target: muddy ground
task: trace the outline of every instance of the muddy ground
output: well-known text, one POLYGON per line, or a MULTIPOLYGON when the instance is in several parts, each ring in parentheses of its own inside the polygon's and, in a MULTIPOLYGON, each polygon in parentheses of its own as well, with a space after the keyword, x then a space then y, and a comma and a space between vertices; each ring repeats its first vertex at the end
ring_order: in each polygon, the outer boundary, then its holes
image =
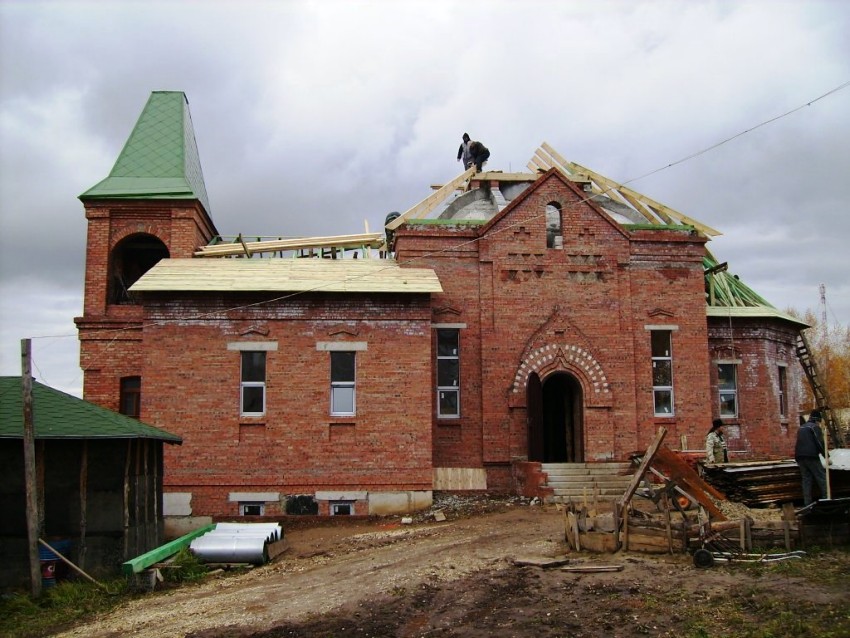
MULTIPOLYGON (((445 522, 421 515, 410 525, 402 525, 398 518, 365 521, 339 518, 285 528, 289 549, 272 563, 241 574, 218 573, 199 583, 156 592, 125 604, 108 615, 61 634, 65 636, 135 636, 212 638, 348 636, 383 637, 456 636, 474 637, 513 636, 524 638, 551 636, 591 637, 670 636, 767 636, 850 635, 850 558, 839 551, 838 560, 846 561, 837 582, 812 583, 793 571, 764 566, 695 568, 689 555, 655 556, 634 553, 610 555, 568 553, 563 534, 563 512, 553 506, 531 505, 522 500, 496 501, 442 502, 445 522), (516 565, 517 558, 558 557, 568 554, 568 566, 589 565, 623 566, 620 572, 583 573, 516 565), (806 627, 807 609, 834 615, 836 634, 806 627), (777 616, 783 614, 788 617, 775 630, 777 616)), ((829 554, 804 559, 812 561, 833 561, 829 554)))

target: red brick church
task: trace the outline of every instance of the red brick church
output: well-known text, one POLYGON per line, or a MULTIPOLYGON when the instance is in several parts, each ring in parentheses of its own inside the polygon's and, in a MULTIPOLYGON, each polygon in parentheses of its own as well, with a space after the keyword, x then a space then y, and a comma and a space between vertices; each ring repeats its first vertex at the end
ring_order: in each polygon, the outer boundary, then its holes
POLYGON ((471 169, 404 213, 389 215, 383 232, 308 238, 221 238, 212 219, 186 97, 182 92, 154 92, 108 177, 81 195, 88 224, 84 311, 78 319, 85 399, 179 434, 184 444, 165 450, 165 513, 181 516, 279 514, 297 505, 326 515, 402 512, 428 507, 435 490, 528 491, 529 477, 545 477, 540 464, 621 462, 648 445, 661 425, 667 429, 666 446, 698 451, 714 417, 725 420, 732 460, 788 457, 793 449, 801 387, 794 342, 804 324, 778 311, 732 275, 705 248, 715 230, 568 160, 544 143, 523 173, 471 169))

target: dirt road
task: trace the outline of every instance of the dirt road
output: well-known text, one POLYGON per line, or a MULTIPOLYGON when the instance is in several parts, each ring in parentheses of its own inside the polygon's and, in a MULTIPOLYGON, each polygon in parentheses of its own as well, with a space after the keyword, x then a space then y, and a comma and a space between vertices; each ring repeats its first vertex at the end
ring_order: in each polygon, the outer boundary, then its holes
MULTIPOLYGON (((696 570, 689 556, 649 557, 635 554, 601 555, 573 554, 572 564, 622 564, 621 572, 582 574, 514 565, 516 558, 564 556, 563 538, 563 514, 554 507, 504 504, 495 511, 404 526, 395 521, 359 522, 287 530, 290 549, 273 563, 238 576, 212 577, 204 583, 152 594, 122 606, 105 617, 62 634, 66 636, 236 637, 319 636, 607 636, 674 636, 722 635, 713 632, 687 634, 693 624, 685 610, 691 605, 710 605, 746 585, 739 569, 696 570)), ((780 593, 794 588, 798 606, 805 583, 799 578, 755 573, 749 577, 759 591, 780 593)), ((850 576, 841 587, 810 591, 802 597, 813 605, 848 606, 850 576)))

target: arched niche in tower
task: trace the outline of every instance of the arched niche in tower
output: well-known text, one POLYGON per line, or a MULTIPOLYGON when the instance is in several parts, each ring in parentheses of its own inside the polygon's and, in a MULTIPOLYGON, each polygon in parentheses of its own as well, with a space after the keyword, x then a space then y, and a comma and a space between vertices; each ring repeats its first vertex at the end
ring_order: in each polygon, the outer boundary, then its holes
POLYGON ((125 238, 114 247, 110 255, 108 300, 112 304, 133 304, 138 303, 129 289, 136 281, 162 259, 169 257, 169 251, 165 244, 157 237, 147 234, 135 234, 125 238))

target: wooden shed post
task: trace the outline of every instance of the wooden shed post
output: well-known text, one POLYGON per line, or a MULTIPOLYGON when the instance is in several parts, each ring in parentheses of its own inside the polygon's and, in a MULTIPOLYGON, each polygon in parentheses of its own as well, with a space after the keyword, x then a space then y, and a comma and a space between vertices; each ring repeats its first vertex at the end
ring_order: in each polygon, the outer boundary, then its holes
POLYGON ((42 591, 41 570, 38 548, 39 529, 38 500, 36 481, 35 439, 32 391, 31 362, 31 341, 27 339, 21 339, 23 412, 23 438, 27 525, 30 566, 31 592, 34 597, 39 597, 42 591))
POLYGON ((78 563, 80 568, 85 569, 87 522, 87 486, 88 464, 88 440, 84 439, 82 443, 79 488, 80 512, 80 534, 78 558, 78 563))
POLYGON ((130 487, 129 482, 129 477, 132 449, 132 439, 128 439, 125 460, 123 494, 123 510, 124 554, 124 560, 129 559, 129 491, 130 487))

